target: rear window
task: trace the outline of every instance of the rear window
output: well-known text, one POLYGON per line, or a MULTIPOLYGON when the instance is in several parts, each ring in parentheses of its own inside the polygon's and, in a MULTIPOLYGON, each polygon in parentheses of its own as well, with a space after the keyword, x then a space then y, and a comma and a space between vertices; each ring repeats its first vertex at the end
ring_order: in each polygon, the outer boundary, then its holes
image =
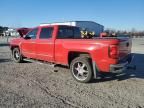
POLYGON ((72 27, 64 26, 60 26, 59 29, 58 33, 58 37, 56 38, 61 39, 80 39, 81 37, 80 29, 77 27, 72 27))
POLYGON ((40 34, 40 39, 45 39, 52 38, 53 28, 51 27, 47 28, 42 28, 40 34))

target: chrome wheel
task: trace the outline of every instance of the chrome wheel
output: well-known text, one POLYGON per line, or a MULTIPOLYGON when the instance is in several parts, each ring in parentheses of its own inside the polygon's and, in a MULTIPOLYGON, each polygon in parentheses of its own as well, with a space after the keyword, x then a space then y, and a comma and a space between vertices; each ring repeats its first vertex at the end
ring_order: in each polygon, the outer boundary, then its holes
POLYGON ((14 48, 12 51, 12 56, 14 61, 18 63, 22 62, 23 60, 23 58, 20 52, 19 48, 14 48))
POLYGON ((88 83, 89 82, 93 79, 92 68, 90 59, 86 57, 75 57, 77 58, 73 59, 70 65, 71 75, 72 73, 73 78, 82 83, 88 83))
POLYGON ((88 75, 88 68, 86 64, 81 62, 75 62, 77 63, 73 64, 73 67, 72 72, 76 79, 79 80, 83 80, 87 79, 88 75))

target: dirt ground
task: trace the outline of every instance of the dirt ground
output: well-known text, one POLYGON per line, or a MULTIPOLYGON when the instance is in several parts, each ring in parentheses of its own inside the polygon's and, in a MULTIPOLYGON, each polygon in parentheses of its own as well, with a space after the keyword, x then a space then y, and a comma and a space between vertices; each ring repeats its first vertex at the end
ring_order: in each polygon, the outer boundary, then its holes
POLYGON ((11 59, 9 47, 6 43, 5 45, 6 39, 0 38, 0 108, 58 108, 82 108, 80 107, 87 108, 144 108, 144 47, 144 39, 133 39, 133 46, 132 51, 135 55, 133 63, 137 65, 137 70, 134 71, 132 70, 127 71, 126 73, 119 76, 113 77, 109 77, 101 79, 94 80, 94 81, 88 84, 79 83, 74 80, 71 75, 69 69, 60 66, 56 68, 58 68, 58 72, 54 72, 54 68, 46 64, 32 63, 27 62, 19 64, 20 63, 14 63, 11 59))

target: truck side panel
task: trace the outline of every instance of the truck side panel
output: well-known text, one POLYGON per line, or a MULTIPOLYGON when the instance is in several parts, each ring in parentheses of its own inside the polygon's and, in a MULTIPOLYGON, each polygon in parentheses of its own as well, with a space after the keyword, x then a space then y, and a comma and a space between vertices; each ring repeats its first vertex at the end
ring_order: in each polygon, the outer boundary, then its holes
POLYGON ((108 53, 108 46, 111 44, 115 44, 118 42, 115 40, 103 40, 99 39, 91 40, 92 39, 87 40, 77 39, 78 40, 74 39, 56 39, 55 44, 55 62, 59 64, 69 65, 68 64, 68 56, 69 52, 73 51, 76 52, 89 53, 93 61, 95 61, 97 65, 98 66, 100 71, 110 72, 109 71, 109 64, 116 64, 118 60, 109 58, 108 53))

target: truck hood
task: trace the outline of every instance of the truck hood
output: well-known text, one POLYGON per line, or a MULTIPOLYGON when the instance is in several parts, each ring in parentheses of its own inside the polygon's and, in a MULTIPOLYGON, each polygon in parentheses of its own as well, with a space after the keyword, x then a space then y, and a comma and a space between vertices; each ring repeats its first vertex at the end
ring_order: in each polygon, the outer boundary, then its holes
POLYGON ((28 33, 31 29, 32 28, 18 28, 17 31, 20 35, 22 37, 28 33))

